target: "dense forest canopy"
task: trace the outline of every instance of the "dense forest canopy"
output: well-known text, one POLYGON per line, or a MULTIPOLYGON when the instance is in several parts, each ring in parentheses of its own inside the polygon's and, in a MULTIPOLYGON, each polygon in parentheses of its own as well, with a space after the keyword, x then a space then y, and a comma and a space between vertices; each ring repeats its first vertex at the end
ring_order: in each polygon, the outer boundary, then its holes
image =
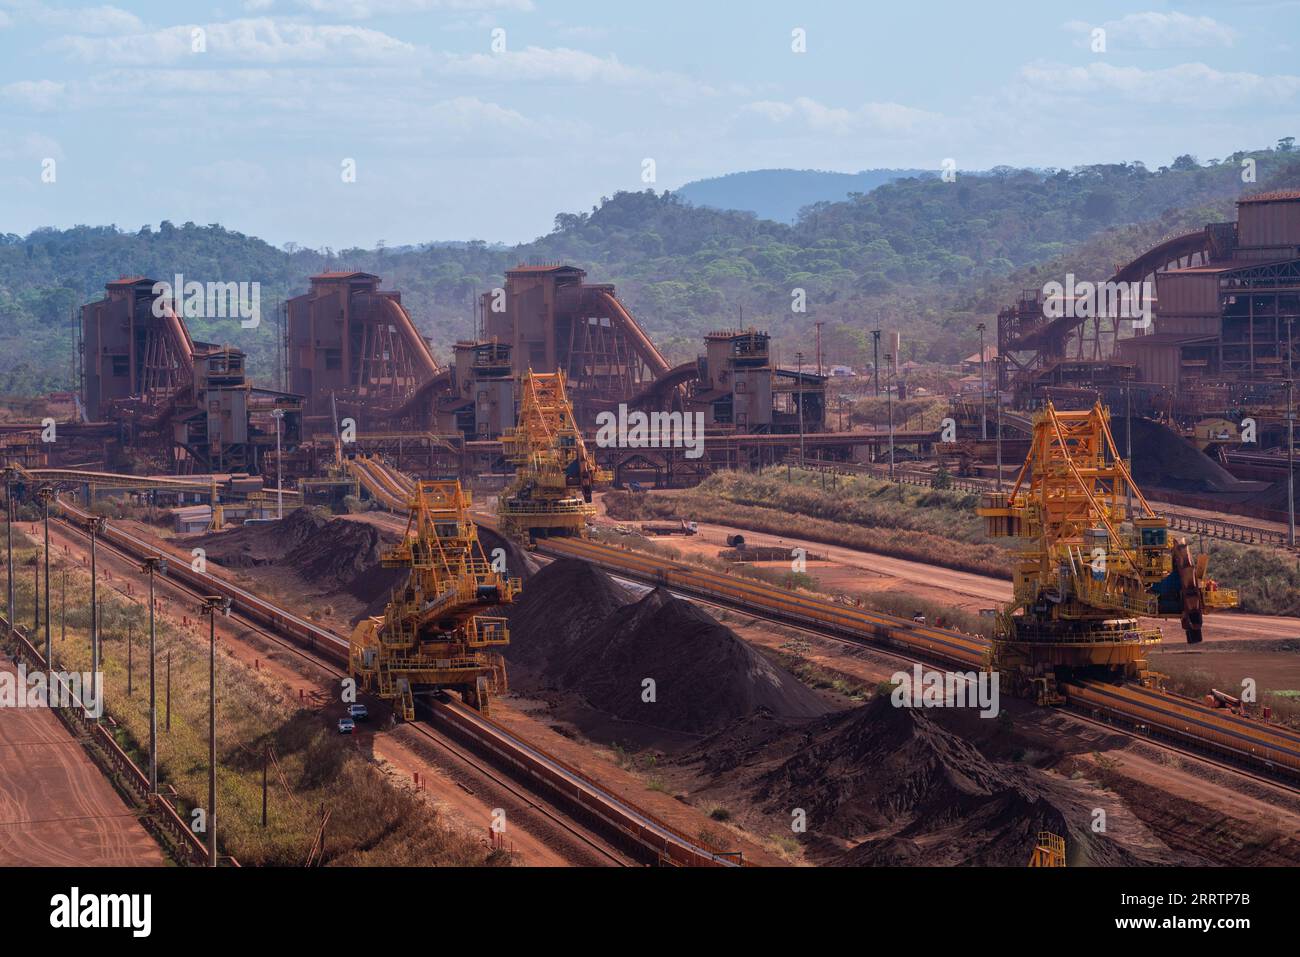
POLYGON ((695 181, 673 190, 674 194, 694 205, 748 211, 760 217, 793 224, 803 207, 822 201, 832 202, 844 200, 853 192, 868 192, 887 182, 910 177, 937 177, 939 172, 914 169, 875 169, 849 173, 816 170, 765 169, 736 172, 718 177, 695 181))
POLYGON ((1106 278, 1116 265, 1167 236, 1233 217, 1233 201, 1246 192, 1300 186, 1300 155, 1287 140, 1278 147, 1201 163, 1187 155, 1153 172, 1137 162, 1045 171, 1002 168, 945 182, 933 176, 897 180, 843 200, 806 206, 792 225, 738 211, 698 207, 671 193, 617 193, 586 212, 558 214, 551 234, 511 248, 473 241, 398 249, 308 249, 290 243, 280 248, 221 226, 164 223, 132 231, 113 225, 37 230, 27 236, 0 235, 0 391, 31 395, 73 383, 73 325, 76 306, 102 294, 104 283, 124 275, 261 284, 262 325, 242 330, 237 320, 193 321, 194 338, 239 346, 249 352, 254 373, 267 382, 274 376, 277 303, 306 289, 308 276, 325 269, 362 269, 383 276, 384 288, 398 289, 417 323, 444 359, 452 342, 473 335, 476 295, 501 284, 504 269, 523 261, 565 261, 585 268, 592 281, 609 282, 673 362, 696 355, 703 333, 716 328, 751 324, 770 331, 784 359, 809 345, 814 322, 822 321, 828 361, 858 365, 869 359, 872 327, 901 330, 904 358, 951 361, 975 349, 977 321, 989 319, 1019 292, 1071 271, 1082 278, 1106 278), (1256 182, 1242 181, 1245 160, 1254 160, 1256 182), (796 289, 806 296, 806 312, 791 310, 796 289))

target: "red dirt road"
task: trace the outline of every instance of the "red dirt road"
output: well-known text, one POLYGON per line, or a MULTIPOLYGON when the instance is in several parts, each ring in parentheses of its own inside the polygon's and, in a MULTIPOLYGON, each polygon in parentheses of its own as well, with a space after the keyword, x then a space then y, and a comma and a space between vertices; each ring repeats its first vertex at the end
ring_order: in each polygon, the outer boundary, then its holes
MULTIPOLYGON (((686 554, 694 553, 715 557, 725 545, 726 536, 739 531, 750 544, 761 546, 804 547, 809 555, 826 556, 827 562, 808 561, 809 572, 832 591, 858 588, 864 590, 897 589, 970 611, 1003 603, 1011 598, 1012 582, 841 546, 827 545, 792 537, 781 537, 728 526, 701 523, 699 536, 669 538, 661 540, 686 554)), ((1259 639, 1300 638, 1300 618, 1226 612, 1207 616, 1204 638, 1207 643, 1259 639)), ((1161 630, 1167 643, 1180 646, 1185 639, 1177 619, 1150 619, 1150 623, 1161 630)))
MULTIPOLYGON (((165 862, 161 849, 57 716, 48 708, 0 708, 0 866, 162 866, 165 862)), ((15 674, 15 665, 6 657, 0 655, 0 670, 15 674)))

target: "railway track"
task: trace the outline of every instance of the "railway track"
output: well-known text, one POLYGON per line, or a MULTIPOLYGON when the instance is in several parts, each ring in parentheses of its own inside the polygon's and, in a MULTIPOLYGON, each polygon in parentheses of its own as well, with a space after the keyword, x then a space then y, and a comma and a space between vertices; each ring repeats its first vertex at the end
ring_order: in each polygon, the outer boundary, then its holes
MULTIPOLYGON (((553 814, 429 728, 414 723, 417 732, 479 769, 597 852, 618 864, 619 853, 645 864, 735 867, 739 862, 722 850, 704 846, 615 794, 574 768, 498 724, 446 696, 428 703, 430 717, 456 739, 501 766, 511 777, 522 778, 545 794, 565 815, 553 814), (570 817, 599 836, 608 846, 603 846, 563 817, 570 817)), ((218 594, 231 600, 233 613, 261 635, 341 677, 347 673, 348 641, 335 633, 303 619, 230 582, 206 572, 195 570, 184 557, 172 555, 167 580, 197 596, 218 594)), ((98 538, 101 544, 136 562, 165 550, 107 522, 98 538)), ((86 519, 89 513, 60 500, 58 508, 76 519, 86 519)), ((75 523, 65 521, 67 528, 84 535, 75 523)))
MULTIPOLYGON (((577 539, 554 539, 541 543, 538 550, 553 557, 578 557, 634 581, 668 587, 684 595, 852 642, 882 645, 918 659, 972 669, 983 668, 989 647, 986 639, 799 594, 773 586, 610 546, 577 539)), ((1121 725, 1145 737, 1162 739, 1237 771, 1257 772, 1260 779, 1292 788, 1300 778, 1300 733, 1207 707, 1192 699, 1140 687, 1081 681, 1066 685, 1067 708, 1083 717, 1121 725)), ((640 850, 653 849, 672 863, 725 865, 733 862, 713 849, 703 848, 605 791, 585 777, 466 708, 437 701, 433 720, 439 717, 478 751, 487 751, 517 774, 527 774, 565 796, 568 809, 596 822, 596 826, 622 837, 639 836, 640 850)), ((312 654, 346 665, 347 641, 221 579, 203 574, 195 587, 228 595, 244 617, 272 628, 312 654)), ((132 556, 157 553, 157 547, 110 526, 104 539, 132 556)), ((199 575, 182 562, 179 574, 199 575)))
MULTIPOLYGON (((581 558, 624 578, 651 586, 662 585, 684 596, 778 622, 799 626, 849 643, 882 645, 911 660, 942 663, 970 670, 985 667, 989 645, 984 638, 917 623, 886 614, 854 608, 770 585, 611 546, 578 539, 551 539, 539 543, 538 552, 547 556, 581 558)), ((1104 724, 1125 726, 1143 738, 1155 738, 1202 759, 1208 759, 1249 777, 1295 790, 1294 782, 1300 782, 1300 734, 1276 725, 1268 725, 1205 706, 1192 699, 1136 686, 1120 686, 1085 680, 1066 686, 1067 708, 1079 717, 1104 724)), ((476 519, 490 528, 494 523, 480 514, 476 519)))
MULTIPOLYGON (((619 548, 577 539, 550 539, 539 544, 539 551, 552 556, 581 558, 617 574, 762 617, 861 643, 883 645, 929 660, 976 670, 985 666, 989 643, 984 638, 913 622, 887 614, 839 605, 831 601, 795 593, 778 587, 619 548)), ((1067 708, 1089 717, 1103 717, 1149 736, 1177 742, 1234 769, 1244 768, 1291 788, 1300 780, 1300 732, 1208 707, 1193 699, 1132 685, 1113 685, 1098 681, 1076 681, 1066 686, 1067 708)))

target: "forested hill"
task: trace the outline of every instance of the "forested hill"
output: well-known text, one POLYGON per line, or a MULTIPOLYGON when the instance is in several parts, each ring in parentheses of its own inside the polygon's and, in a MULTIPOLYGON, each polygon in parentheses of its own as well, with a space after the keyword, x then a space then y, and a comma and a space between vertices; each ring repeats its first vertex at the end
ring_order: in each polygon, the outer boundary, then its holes
POLYGON ((913 169, 876 169, 850 173, 815 170, 765 169, 731 173, 723 176, 690 182, 672 192, 693 205, 752 212, 759 217, 792 224, 803 208, 817 203, 842 201, 855 193, 867 193, 881 185, 903 178, 939 176, 938 172, 913 169))
POLYGON ((67 387, 70 381, 72 310, 101 293, 105 283, 124 274, 168 278, 178 272, 198 281, 259 281, 265 321, 258 330, 243 330, 232 320, 195 324, 195 338, 238 345, 250 352, 255 373, 270 376, 276 338, 272 318, 277 301, 305 290, 307 277, 324 269, 355 268, 377 273, 396 290, 439 352, 472 333, 475 295, 500 284, 505 269, 521 261, 567 261, 587 269, 591 280, 616 283, 620 296, 674 362, 695 355, 705 331, 742 322, 770 330, 781 349, 807 348, 814 320, 823 320, 829 359, 858 365, 868 357, 869 330, 878 324, 903 331, 905 357, 951 359, 973 350, 975 325, 1017 294, 1067 269, 1083 277, 1104 278, 1114 265, 1170 234, 1231 217, 1233 199, 1263 189, 1300 186, 1300 154, 1287 149, 1256 151, 1202 164, 1186 156, 1155 172, 1133 163, 1044 172, 1000 169, 946 183, 932 177, 902 179, 840 202, 814 204, 793 225, 761 219, 750 213, 695 207, 673 194, 620 193, 583 213, 560 213, 550 234, 512 249, 478 242, 394 250, 278 248, 220 225, 170 224, 130 231, 105 225, 0 236, 0 391, 13 394, 67 387), (1242 159, 1256 160, 1257 183, 1242 183, 1242 159), (791 312, 792 292, 806 291, 807 312, 791 312))

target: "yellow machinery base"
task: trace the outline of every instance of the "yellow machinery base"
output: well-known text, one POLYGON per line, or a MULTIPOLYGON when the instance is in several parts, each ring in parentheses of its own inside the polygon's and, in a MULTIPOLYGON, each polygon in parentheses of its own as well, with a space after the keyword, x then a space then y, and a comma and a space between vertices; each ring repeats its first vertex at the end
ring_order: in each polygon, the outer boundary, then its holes
POLYGON ((1091 624, 1083 628, 1077 623, 1068 623, 1058 628, 1029 624, 1014 618, 1010 630, 1014 636, 1003 635, 993 640, 990 653, 990 670, 1001 676, 1002 687, 1015 696, 1033 700, 1042 705, 1060 705, 1065 700, 1056 685, 1072 676, 1137 681, 1148 684, 1155 680, 1155 674, 1148 669, 1148 651, 1162 639, 1158 631, 1138 628, 1136 622, 1123 621, 1091 624))
POLYGON ((500 655, 490 655, 490 660, 476 667, 442 668, 427 666, 381 665, 381 671, 359 670, 361 690, 394 702, 394 708, 405 721, 415 720, 414 695, 423 690, 445 690, 458 692, 465 704, 486 715, 490 713, 490 698, 503 693, 508 689, 504 661, 500 655))
POLYGON ((505 508, 499 512, 502 532, 509 537, 523 541, 532 541, 538 538, 559 537, 585 537, 587 518, 595 512, 593 507, 588 511, 580 513, 566 512, 550 514, 534 511, 518 512, 505 508))

